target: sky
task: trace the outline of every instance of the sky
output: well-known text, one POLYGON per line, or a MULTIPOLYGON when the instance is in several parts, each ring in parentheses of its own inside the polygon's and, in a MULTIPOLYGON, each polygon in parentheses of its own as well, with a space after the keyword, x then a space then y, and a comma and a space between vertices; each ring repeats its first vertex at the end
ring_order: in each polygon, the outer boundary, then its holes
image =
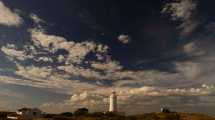
POLYGON ((78 108, 85 107, 92 111, 108 111, 108 97, 114 89, 117 93, 119 110, 128 114, 137 114, 147 112, 156 112, 162 107, 167 107, 175 111, 204 113, 210 115, 214 115, 215 99, 215 65, 214 42, 215 32, 214 1, 210 0, 133 0, 131 1, 119 0, 10 0, 0 0, 0 110, 4 111, 7 110, 14 111, 19 108, 24 107, 36 107, 46 112, 57 113, 68 111, 73 111, 78 108))

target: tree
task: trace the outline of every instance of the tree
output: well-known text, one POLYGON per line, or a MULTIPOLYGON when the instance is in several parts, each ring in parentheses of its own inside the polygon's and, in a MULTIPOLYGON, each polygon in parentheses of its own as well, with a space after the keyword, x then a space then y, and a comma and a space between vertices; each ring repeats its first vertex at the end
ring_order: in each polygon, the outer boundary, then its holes
POLYGON ((65 112, 60 114, 63 116, 68 117, 72 117, 73 115, 73 113, 69 112, 65 112))
POLYGON ((74 113, 75 116, 83 116, 88 114, 88 109, 86 108, 81 108, 77 109, 74 113))
POLYGON ((96 117, 103 117, 104 115, 104 113, 102 112, 95 112, 91 114, 91 116, 96 117))

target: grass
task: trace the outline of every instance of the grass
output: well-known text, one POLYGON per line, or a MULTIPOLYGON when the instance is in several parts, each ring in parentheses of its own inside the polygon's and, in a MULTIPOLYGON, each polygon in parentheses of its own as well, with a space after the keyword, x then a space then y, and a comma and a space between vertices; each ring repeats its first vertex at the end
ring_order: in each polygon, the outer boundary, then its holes
POLYGON ((38 120, 215 120, 215 118, 210 117, 205 115, 198 114, 186 113, 179 113, 173 112, 171 113, 149 113, 138 115, 128 116, 124 116, 113 114, 105 115, 98 115, 100 116, 90 114, 83 116, 73 116, 69 117, 61 116, 49 118, 45 118, 35 119, 38 120))

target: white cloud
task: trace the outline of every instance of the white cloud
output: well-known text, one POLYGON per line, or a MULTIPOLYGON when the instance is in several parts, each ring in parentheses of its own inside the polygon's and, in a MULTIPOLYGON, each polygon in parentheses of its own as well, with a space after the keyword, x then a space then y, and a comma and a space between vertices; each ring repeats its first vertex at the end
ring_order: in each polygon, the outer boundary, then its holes
POLYGON ((88 83, 81 82, 77 80, 73 79, 74 80, 68 79, 70 76, 63 75, 55 73, 50 73, 53 71, 48 68, 36 68, 32 66, 30 67, 24 68, 20 66, 19 67, 16 73, 17 73, 17 75, 21 76, 24 78, 20 78, 5 76, 1 75, 0 78, 0 83, 16 85, 24 86, 28 86, 36 88, 41 88, 45 89, 50 90, 50 92, 60 93, 63 94, 70 95, 77 92, 78 93, 82 92, 83 91, 96 89, 97 87, 98 86, 88 84, 88 83))
POLYGON ((146 96, 197 96, 208 95, 212 92, 214 92, 214 90, 211 91, 207 89, 201 88, 178 88, 170 89, 166 88, 152 87, 141 87, 143 88, 137 88, 129 91, 131 94, 135 95, 142 94, 146 96))
POLYGON ((122 69, 122 66, 118 65, 120 64, 115 61, 109 61, 111 62, 103 63, 96 63, 96 62, 91 64, 91 67, 96 69, 110 72, 118 71, 122 69))
POLYGON ((45 79, 52 75, 52 71, 53 71, 51 67, 36 67, 34 66, 24 67, 20 65, 17 65, 18 70, 16 72, 17 76, 18 75, 26 76, 28 78, 32 78, 34 77, 39 78, 43 78, 45 79))
POLYGON ((41 57, 38 57, 38 61, 36 58, 36 61, 49 62, 53 62, 53 59, 49 57, 43 57, 45 56, 41 57))
MULTIPOLYGON (((87 63, 91 65, 86 68, 78 65, 72 64, 75 62, 69 62, 66 64, 59 65, 54 67, 48 66, 41 67, 33 66, 24 66, 20 64, 17 64, 17 69, 16 74, 20 76, 24 77, 24 79, 18 79, 10 78, 4 81, 4 83, 20 85, 25 85, 34 87, 43 88, 53 89, 59 92, 69 94, 80 93, 84 91, 101 91, 106 94, 101 94, 103 95, 108 94, 108 91, 103 90, 103 84, 97 84, 98 82, 93 81, 98 81, 102 83, 103 80, 110 80, 112 86, 105 88, 109 90, 113 87, 117 87, 119 92, 126 95, 126 91, 130 93, 126 96, 135 96, 139 95, 144 96, 153 96, 186 95, 204 95, 209 93, 198 88, 188 88, 186 87, 182 88, 188 81, 191 85, 193 80, 198 79, 198 76, 202 76, 202 67, 201 63, 189 62, 176 62, 176 70, 178 70, 178 73, 172 73, 164 72, 153 70, 126 70, 116 61, 110 60, 103 62, 91 61, 87 63), (70 77, 75 76, 84 80, 77 80, 70 77), (170 84, 171 88, 167 89, 165 84, 170 84), (147 87, 147 85, 152 85, 152 87, 147 87), (62 72, 57 72, 60 70, 62 72), (146 87, 139 87, 144 86, 146 87)), ((97 45, 93 43, 86 43, 91 45, 94 47, 86 47, 85 43, 82 47, 82 43, 68 42, 65 38, 52 35, 48 35, 42 32, 34 34, 32 39, 36 46, 30 46, 33 52, 32 55, 39 53, 35 48, 36 47, 47 50, 47 54, 58 50, 59 49, 64 49, 68 51, 78 51, 80 47, 84 51, 93 51, 95 55, 100 52, 105 53, 107 49, 102 45, 97 45)), ((196 48, 192 45, 184 46, 184 51, 187 53, 195 53, 196 48)), ((13 53, 17 53, 14 45, 10 45, 5 48, 13 48, 16 51, 6 54, 10 57, 14 57, 13 53)), ((85 56, 90 52, 85 52, 87 53, 77 55, 80 62, 84 61, 85 56)), ((62 55, 60 55, 56 58, 61 61, 67 61, 67 58, 62 55)), ((37 59, 43 58, 49 60, 50 58, 44 54, 45 55, 37 59)), ((20 54, 25 58, 26 54, 20 54)), ((34 56, 34 60, 38 57, 34 56)), ((69 58, 73 60, 73 57, 69 58)))
POLYGON ((21 22, 23 21, 21 17, 16 13, 11 10, 11 9, 6 6, 5 5, 1 0, 0 3, 0 24, 8 26, 18 26, 23 23, 21 22))
MULTIPOLYGON (((0 82, 9 84, 22 85, 40 88, 50 89, 54 92, 58 92, 66 94, 71 95, 71 99, 58 103, 52 103, 52 102, 41 105, 42 109, 48 112, 57 112, 52 109, 57 108, 58 112, 71 111, 76 109, 80 107, 88 107, 90 110, 95 111, 106 110, 108 107, 108 96, 112 90, 112 88, 116 90, 119 96, 119 103, 122 110, 124 107, 124 105, 128 105, 136 100, 135 104, 141 105, 143 106, 148 105, 152 105, 153 102, 159 105, 159 98, 157 101, 148 101, 144 98, 155 97, 167 97, 174 96, 172 97, 183 96, 207 96, 215 93, 214 89, 213 84, 203 84, 202 87, 192 87, 186 84, 186 80, 190 84, 192 84, 191 80, 196 80, 197 76, 201 75, 201 70, 202 66, 196 63, 190 62, 177 62, 176 67, 179 73, 171 73, 163 72, 152 70, 138 70, 140 71, 125 70, 116 62, 112 61, 101 63, 93 61, 95 62, 90 62, 93 69, 89 68, 80 67, 72 64, 61 66, 57 66, 56 68, 49 66, 40 67, 32 66, 24 66, 17 64, 17 69, 16 74, 24 77, 23 79, 9 78, 5 76, 1 76, 0 82), (94 83, 91 84, 89 80, 97 81, 98 80, 104 80, 106 79, 113 80, 113 86, 101 86, 94 83), (74 75, 86 77, 83 83, 79 80, 69 78, 74 75), (58 69, 64 71, 64 73, 58 73, 58 69), (170 86, 161 86, 163 85, 170 84, 170 86), (96 69, 103 72, 93 70, 96 69), (132 86, 136 84, 140 86, 132 86), (141 102, 139 101, 145 99, 141 102)), ((134 105, 132 106, 128 106, 124 109, 131 109, 134 105)))
POLYGON ((119 43, 120 42, 124 44, 128 44, 131 40, 130 36, 128 35, 122 34, 118 36, 119 43))
POLYGON ((32 29, 31 32, 32 37, 32 41, 38 46, 41 46, 46 50, 53 53, 60 49, 64 49, 65 50, 69 53, 67 58, 66 61, 67 64, 76 63, 81 63, 87 55, 91 52, 97 53, 97 54, 106 52, 108 48, 106 47, 108 46, 98 45, 96 43, 90 42, 84 42, 78 43, 71 41, 66 40, 65 38, 53 35, 49 35, 40 30, 34 29, 32 29))
MULTIPOLYGON (((39 88, 49 89, 53 92, 62 93, 67 95, 71 95, 71 99, 65 101, 61 103, 47 103, 41 106, 47 110, 52 110, 59 107, 59 110, 73 110, 80 106, 87 107, 94 110, 104 110, 104 106, 107 105, 107 96, 112 89, 115 89, 119 95, 120 104, 128 104, 134 102, 140 104, 148 104, 151 102, 142 103, 140 101, 146 97, 191 96, 205 96, 214 94, 214 90, 212 86, 214 82, 206 79, 214 77, 210 75, 210 77, 203 75, 204 71, 209 71, 214 69, 215 67, 211 65, 209 70, 205 66, 205 61, 209 61, 209 63, 213 63, 214 59, 213 57, 202 60, 198 59, 195 61, 191 60, 179 61, 173 63, 177 72, 173 73, 169 72, 154 70, 127 70, 121 65, 119 61, 112 60, 110 55, 108 53, 108 46, 88 41, 84 42, 76 42, 68 40, 62 36, 51 35, 40 29, 31 29, 30 32, 32 45, 24 45, 24 49, 20 50, 13 45, 2 46, 2 51, 17 64, 15 74, 22 78, 4 76, 0 76, 0 82, 2 83, 29 86, 39 88), (42 62, 41 63, 59 61, 51 67, 45 64, 36 65, 24 65, 20 63, 17 60, 25 61, 27 59, 31 59, 42 62), (53 56, 51 55, 59 50, 63 50, 67 52, 66 55, 59 53, 59 55, 53 56), (96 59, 87 59, 87 55, 95 55, 96 59), (207 83, 200 87, 195 87, 202 83, 207 83), (205 80, 203 81, 199 80, 200 78, 205 80)), ((191 43, 186 45, 182 48, 182 52, 191 56, 199 52, 197 45, 191 43)))
POLYGON ((35 14, 33 12, 32 14, 31 12, 30 17, 36 24, 45 23, 45 21, 35 14))
POLYGON ((202 72, 202 68, 199 63, 189 62, 182 62, 180 63, 176 63, 176 69, 183 75, 187 78, 190 79, 196 79, 202 72))
POLYGON ((192 53, 196 52, 197 46, 195 42, 190 42, 192 43, 185 44, 183 47, 183 52, 184 52, 189 55, 190 54, 194 54, 192 53))
POLYGON ((59 63, 64 62, 66 58, 62 55, 59 55, 58 58, 57 58, 59 63))
MULTIPOLYGON (((93 79, 98 80, 109 79, 110 75, 110 72, 118 71, 122 69, 122 65, 121 67, 118 62, 114 61, 102 62, 91 62, 87 60, 85 60, 85 57, 90 53, 97 54, 94 56, 99 57, 96 55, 98 55, 104 59, 106 55, 108 48, 107 46, 101 44, 97 44, 93 42, 82 42, 78 43, 71 41, 66 40, 65 38, 53 35, 49 35, 40 30, 36 29, 32 29, 31 32, 32 36, 32 40, 34 44, 29 46, 25 46, 23 50, 19 50, 13 45, 2 46, 2 50, 7 56, 15 61, 17 60, 21 60, 23 61, 27 59, 32 59, 37 62, 51 62, 55 61, 52 59, 58 59, 56 60, 60 63, 65 62, 65 64, 60 64, 53 69, 60 70, 64 70, 65 74, 69 74, 73 76, 78 76, 83 77, 87 79, 93 79), (73 64, 77 64, 84 63, 87 62, 91 64, 90 66, 95 69, 104 71, 107 75, 104 75, 97 71, 89 68, 86 68, 79 66, 73 64), (60 49, 62 49, 68 52, 66 56, 61 54, 58 56, 49 56, 50 53, 54 53, 60 49), (40 50, 44 50, 48 52, 40 52, 40 50)), ((30 72, 33 68, 33 71, 35 67, 31 68, 30 66, 30 69, 24 72, 30 72)), ((42 73, 43 71, 43 67, 40 67, 41 71, 42 73)), ((37 73, 36 73, 35 75, 41 75, 37 73)), ((96 58, 100 60, 102 59, 96 58)))
MULTIPOLYGON (((202 87, 196 88, 177 88, 173 89, 163 88, 158 87, 146 86, 138 88, 115 88, 115 91, 117 91, 118 101, 119 106, 120 110, 125 110, 126 108, 126 112, 138 111, 137 109, 133 109, 135 105, 144 106, 148 105, 152 105, 155 100, 152 99, 156 99, 157 104, 162 104, 158 101, 162 101, 161 98, 169 97, 171 96, 174 98, 178 96, 182 97, 185 96, 197 97, 201 96, 205 96, 209 95, 215 91, 213 90, 215 90, 213 85, 207 85, 203 84, 202 87)), ((64 112, 68 110, 73 111, 81 107, 86 107, 90 109, 90 111, 107 111, 109 102, 108 103, 109 97, 110 92, 111 94, 112 88, 104 88, 99 90, 93 91, 84 91, 81 93, 77 94, 73 94, 70 99, 59 103, 45 103, 41 105, 41 109, 48 111, 52 111, 51 109, 55 107, 56 108, 61 111, 56 111, 59 112, 64 112)))
POLYGON ((24 52, 26 51, 18 50, 17 49, 15 46, 16 45, 10 44, 6 45, 8 46, 3 46, 1 49, 2 52, 12 59, 23 60, 21 61, 28 59, 28 58, 32 58, 33 56, 28 55, 24 52))
POLYGON ((167 3, 163 9, 162 13, 163 12, 171 13, 172 19, 174 20, 181 19, 185 20, 190 19, 190 18, 192 15, 192 13, 196 10, 197 4, 193 1, 195 0, 178 0, 174 2, 167 3))
POLYGON ((162 13, 166 13, 171 15, 171 19, 174 21, 178 20, 182 22, 180 26, 179 25, 179 29, 183 29, 182 30, 181 34, 183 35, 187 35, 193 31, 198 25, 199 24, 197 20, 195 20, 195 14, 197 7, 197 2, 194 0, 178 0, 168 3, 167 2, 162 10, 162 13))

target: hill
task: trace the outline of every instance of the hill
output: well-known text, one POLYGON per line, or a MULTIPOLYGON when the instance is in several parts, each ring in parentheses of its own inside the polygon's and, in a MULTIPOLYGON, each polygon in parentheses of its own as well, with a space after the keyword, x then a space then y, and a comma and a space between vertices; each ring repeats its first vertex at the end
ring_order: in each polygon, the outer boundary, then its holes
POLYGON ((140 115, 134 116, 132 116, 136 119, 134 120, 215 120, 215 118, 208 116, 200 114, 188 113, 149 113, 147 114, 140 115))
POLYGON ((173 112, 171 113, 148 113, 140 115, 127 116, 123 116, 115 114, 105 114, 101 115, 95 114, 90 114, 83 116, 74 116, 70 117, 60 116, 49 118, 41 118, 36 120, 215 120, 215 118, 208 116, 200 114, 188 113, 177 113, 173 112))

